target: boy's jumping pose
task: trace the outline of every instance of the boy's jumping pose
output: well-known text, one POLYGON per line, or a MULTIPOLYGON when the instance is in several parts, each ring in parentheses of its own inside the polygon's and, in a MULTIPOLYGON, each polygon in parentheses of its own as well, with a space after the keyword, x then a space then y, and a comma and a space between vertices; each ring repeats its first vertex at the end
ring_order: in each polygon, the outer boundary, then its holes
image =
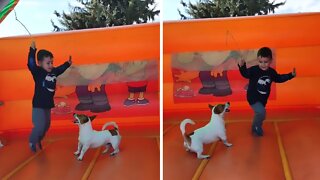
POLYGON ((72 63, 70 56, 68 61, 61 65, 57 67, 53 67, 53 54, 46 50, 40 50, 37 54, 37 58, 39 66, 36 63, 35 59, 36 47, 35 42, 32 42, 30 48, 28 58, 28 67, 33 77, 35 84, 35 89, 32 104, 33 105, 32 112, 32 121, 34 126, 31 133, 29 141, 30 143, 30 147, 33 152, 36 152, 36 144, 38 144, 39 148, 42 149, 41 141, 44 137, 50 126, 51 116, 51 110, 54 106, 54 97, 56 86, 56 78, 63 73, 66 69, 70 67, 72 63))
POLYGON ((272 67, 271 69, 270 65, 272 60, 272 53, 271 49, 267 47, 262 47, 264 48, 259 49, 257 54, 258 60, 258 65, 251 67, 247 69, 245 61, 242 58, 239 62, 238 65, 241 75, 245 78, 249 79, 249 84, 247 92, 247 100, 254 112, 254 116, 252 124, 252 133, 258 136, 263 136, 263 131, 262 126, 264 118, 265 120, 266 112, 265 107, 267 103, 270 92, 271 84, 272 82, 281 83, 285 82, 291 79, 297 75, 294 67, 293 72, 286 74, 279 75, 272 67))

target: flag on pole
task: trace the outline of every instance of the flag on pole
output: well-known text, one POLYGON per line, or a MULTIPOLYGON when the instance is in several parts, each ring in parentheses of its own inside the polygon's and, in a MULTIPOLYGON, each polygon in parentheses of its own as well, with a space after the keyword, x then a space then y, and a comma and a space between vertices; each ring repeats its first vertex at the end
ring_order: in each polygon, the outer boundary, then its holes
POLYGON ((20 0, 0 0, 0 23, 4 20, 7 15, 11 12, 19 1, 20 0))

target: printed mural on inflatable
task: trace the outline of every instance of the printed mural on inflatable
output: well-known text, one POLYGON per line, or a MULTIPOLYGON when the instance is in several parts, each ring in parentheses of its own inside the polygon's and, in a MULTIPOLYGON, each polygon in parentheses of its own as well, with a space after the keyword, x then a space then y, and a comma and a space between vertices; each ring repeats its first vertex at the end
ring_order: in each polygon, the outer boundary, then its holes
MULTIPOLYGON (((191 52, 172 54, 172 74, 174 82, 174 103, 182 103, 212 102, 214 99, 225 100, 231 99, 241 101, 245 100, 245 92, 247 88, 247 81, 241 77, 238 68, 237 63, 240 58, 245 59, 248 67, 250 67, 257 64, 257 49, 251 49, 247 50, 233 50, 223 51, 201 52, 191 52)), ((271 65, 275 68, 275 57, 271 65)), ((274 93, 271 93, 270 98, 275 98, 274 93)), ((271 88, 275 88, 274 84, 271 88)))

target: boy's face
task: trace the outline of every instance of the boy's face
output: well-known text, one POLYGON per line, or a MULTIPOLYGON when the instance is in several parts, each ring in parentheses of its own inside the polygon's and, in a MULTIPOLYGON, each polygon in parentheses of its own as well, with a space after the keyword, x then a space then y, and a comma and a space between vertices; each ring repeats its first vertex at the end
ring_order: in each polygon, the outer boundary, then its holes
POLYGON ((263 70, 267 70, 270 66, 271 62, 271 59, 267 57, 263 57, 259 56, 258 58, 258 62, 259 68, 263 70))
POLYGON ((51 72, 53 68, 53 58, 49 57, 44 57, 42 61, 39 61, 39 63, 40 67, 41 67, 48 72, 51 72))

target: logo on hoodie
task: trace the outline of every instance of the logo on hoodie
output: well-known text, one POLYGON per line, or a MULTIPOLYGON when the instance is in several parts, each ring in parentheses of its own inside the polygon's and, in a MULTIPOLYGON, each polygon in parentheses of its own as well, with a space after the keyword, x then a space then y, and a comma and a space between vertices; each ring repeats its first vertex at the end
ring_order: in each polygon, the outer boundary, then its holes
POLYGON ((44 80, 43 83, 43 85, 41 85, 49 91, 52 92, 54 92, 56 88, 56 78, 57 78, 55 74, 47 74, 47 75, 44 80))
POLYGON ((260 77, 257 83, 257 90, 259 93, 264 95, 268 93, 269 91, 270 93, 271 79, 269 76, 263 76, 261 77, 260 77))

